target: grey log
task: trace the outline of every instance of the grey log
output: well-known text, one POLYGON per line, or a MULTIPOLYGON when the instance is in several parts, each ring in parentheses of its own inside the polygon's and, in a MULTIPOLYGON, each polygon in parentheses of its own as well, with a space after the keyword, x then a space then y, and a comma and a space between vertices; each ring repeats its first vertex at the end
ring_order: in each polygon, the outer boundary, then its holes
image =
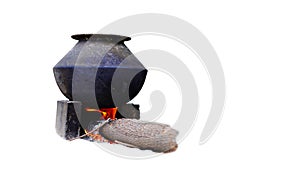
POLYGON ((151 150, 155 152, 168 152, 175 151, 177 147, 176 138, 178 131, 174 130, 168 125, 159 123, 151 122, 147 122, 139 120, 133 119, 118 119, 105 124, 99 129, 99 134, 105 138, 109 140, 124 144, 129 146, 136 147, 143 150, 151 150))

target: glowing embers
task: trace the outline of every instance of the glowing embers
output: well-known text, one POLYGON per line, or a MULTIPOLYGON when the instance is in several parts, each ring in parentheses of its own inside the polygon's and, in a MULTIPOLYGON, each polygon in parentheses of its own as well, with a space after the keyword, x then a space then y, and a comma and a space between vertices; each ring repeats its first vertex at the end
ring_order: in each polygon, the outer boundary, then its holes
POLYGON ((84 136, 87 136, 91 142, 92 141, 111 143, 110 144, 115 143, 112 141, 110 141, 101 136, 99 132, 100 128, 105 124, 111 120, 109 119, 105 120, 100 120, 90 124, 88 128, 89 128, 88 130, 84 130, 85 133, 84 136))

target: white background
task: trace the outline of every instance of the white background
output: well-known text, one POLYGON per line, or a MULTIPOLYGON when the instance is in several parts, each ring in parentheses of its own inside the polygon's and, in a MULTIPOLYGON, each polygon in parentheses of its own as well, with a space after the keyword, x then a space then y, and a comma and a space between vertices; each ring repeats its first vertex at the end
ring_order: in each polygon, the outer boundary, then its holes
MULTIPOLYGON (((0 2, 1 58, 0 74, 1 80, 1 119, 0 164, 1 168, 105 168, 109 167, 120 168, 172 168, 176 167, 183 168, 190 166, 194 168, 299 168, 300 144, 300 110, 299 106, 300 94, 299 66, 300 62, 300 21, 300 5, 298 1, 285 0, 279 1, 256 0, 248 1, 229 0, 225 1, 183 1, 179 2, 171 1, 153 0, 148 2, 140 1, 48 1, 48 2, 28 0, 0 2), (217 52, 223 66, 226 80, 227 96, 226 105, 223 118, 216 132, 210 140, 204 145, 198 145, 203 119, 209 107, 210 90, 203 68, 198 68, 202 73, 198 80, 201 99, 200 114, 197 123, 191 133, 180 145, 176 152, 144 160, 130 160, 114 156, 98 148, 94 144, 84 141, 68 142, 57 136, 54 129, 56 108, 56 100, 65 99, 56 86, 52 72, 52 68, 74 45, 75 41, 69 38, 71 34, 96 32, 107 24, 126 16, 149 12, 169 14, 185 20, 197 27, 209 40, 217 52)), ((128 42, 130 49, 135 52, 157 42, 151 41, 158 37, 144 37, 128 42), (136 42, 142 42, 135 46, 136 42)), ((147 107, 148 92, 145 87, 136 102, 147 107)), ((169 110, 162 117, 161 121, 165 122, 172 115, 169 110)), ((160 49, 168 49, 169 43, 160 45, 160 49)), ((160 82, 158 78, 153 84, 160 82)), ((174 104, 178 101, 174 96, 174 104)), ((163 76, 158 71, 157 76, 163 76)))

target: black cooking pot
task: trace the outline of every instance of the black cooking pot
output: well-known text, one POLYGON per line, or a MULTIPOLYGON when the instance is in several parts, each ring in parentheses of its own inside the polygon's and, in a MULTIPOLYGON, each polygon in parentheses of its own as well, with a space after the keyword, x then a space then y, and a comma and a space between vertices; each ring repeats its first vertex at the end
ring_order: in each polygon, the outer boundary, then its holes
POLYGON ((144 83, 148 71, 145 68, 130 51, 125 45, 124 42, 130 40, 130 37, 116 35, 96 34, 81 34, 72 36, 73 39, 79 40, 77 44, 70 50, 62 60, 57 63, 53 69, 57 84, 64 95, 70 100, 81 101, 85 107, 95 107, 95 101, 99 108, 106 107, 117 107, 125 104, 135 97, 141 89, 144 83))

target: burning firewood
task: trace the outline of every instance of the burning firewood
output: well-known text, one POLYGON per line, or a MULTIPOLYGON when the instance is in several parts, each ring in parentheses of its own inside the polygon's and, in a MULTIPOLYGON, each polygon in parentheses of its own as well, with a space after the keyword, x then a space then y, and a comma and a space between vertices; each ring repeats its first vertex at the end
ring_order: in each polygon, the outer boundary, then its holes
POLYGON ((80 110, 81 103, 72 101, 58 101, 58 106, 56 124, 56 130, 59 135, 65 139, 70 141, 78 139, 82 139, 89 140, 95 142, 102 142, 115 143, 130 147, 138 148, 144 150, 151 150, 155 152, 170 152, 175 151, 177 147, 176 137, 179 133, 168 125, 159 123, 151 122, 146 122, 141 120, 124 118, 120 119, 114 119, 115 115, 115 109, 111 110, 104 111, 104 109, 99 110, 95 109, 88 108, 87 110, 90 112, 98 112, 102 114, 103 119, 90 122, 86 129, 82 128, 76 114, 75 110, 76 108, 80 110))
POLYGON ((151 122, 147 122, 139 120, 133 119, 117 119, 104 124, 103 126, 99 128, 99 134, 105 138, 111 141, 127 146, 131 147, 135 147, 144 150, 151 150, 155 152, 171 152, 176 150, 177 146, 176 139, 177 134, 178 136, 178 131, 174 130, 168 125, 159 123, 151 122))
POLYGON ((129 147, 133 147, 141 149, 147 149, 151 150, 155 152, 166 152, 175 151, 177 147, 176 137, 179 133, 168 125, 158 123, 141 121, 142 120, 130 119, 121 119, 115 120, 115 113, 117 109, 108 108, 106 109, 92 109, 88 108, 87 111, 91 112, 95 111, 101 113, 103 118, 107 121, 99 121, 92 125, 89 133, 88 131, 86 135, 95 140, 99 140, 101 142, 109 141, 124 145, 129 147))

